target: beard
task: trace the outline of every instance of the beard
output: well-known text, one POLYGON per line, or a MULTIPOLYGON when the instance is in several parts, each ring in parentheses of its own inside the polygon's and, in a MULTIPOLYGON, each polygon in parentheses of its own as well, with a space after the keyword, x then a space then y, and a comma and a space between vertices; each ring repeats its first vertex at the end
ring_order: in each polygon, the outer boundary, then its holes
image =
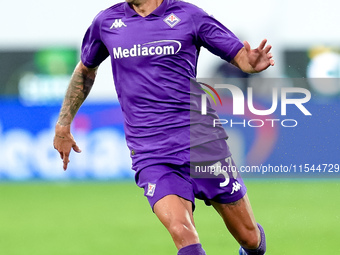
POLYGON ((127 3, 137 6, 147 1, 145 0, 126 0, 127 3))

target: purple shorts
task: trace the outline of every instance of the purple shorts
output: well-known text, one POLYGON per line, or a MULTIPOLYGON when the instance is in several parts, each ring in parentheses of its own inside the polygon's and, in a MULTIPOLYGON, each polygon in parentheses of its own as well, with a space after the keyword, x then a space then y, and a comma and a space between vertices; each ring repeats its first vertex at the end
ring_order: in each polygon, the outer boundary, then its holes
POLYGON ((139 187, 144 189, 144 195, 147 197, 152 209, 155 203, 162 198, 168 195, 176 195, 192 202, 195 209, 195 198, 205 201, 206 205, 211 205, 210 200, 222 204, 235 202, 243 197, 246 193, 246 187, 231 157, 216 162, 205 162, 194 165, 188 165, 160 164, 148 166, 136 174, 136 182, 139 187))

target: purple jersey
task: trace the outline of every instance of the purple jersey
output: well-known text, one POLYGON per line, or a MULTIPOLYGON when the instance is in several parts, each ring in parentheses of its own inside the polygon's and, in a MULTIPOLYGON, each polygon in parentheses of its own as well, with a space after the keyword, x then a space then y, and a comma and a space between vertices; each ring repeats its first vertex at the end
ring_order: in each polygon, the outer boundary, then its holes
POLYGON ((224 158, 229 153, 226 143, 222 139, 226 139, 227 135, 222 127, 212 127, 213 119, 218 118, 212 109, 208 109, 209 115, 201 115, 200 104, 202 91, 199 84, 189 82, 196 77, 196 67, 201 45, 227 61, 231 61, 243 46, 239 39, 223 25, 199 8, 191 4, 176 0, 164 0, 156 10, 146 17, 140 17, 126 2, 117 4, 99 13, 88 30, 83 41, 81 57, 83 64, 88 67, 96 67, 106 58, 110 55, 114 80, 119 100, 125 120, 125 131, 127 143, 130 150, 134 169, 138 170, 151 164, 166 163, 181 164, 190 161, 189 148, 196 148, 190 160, 200 160, 205 161, 224 158), (214 151, 203 147, 215 141, 214 151))

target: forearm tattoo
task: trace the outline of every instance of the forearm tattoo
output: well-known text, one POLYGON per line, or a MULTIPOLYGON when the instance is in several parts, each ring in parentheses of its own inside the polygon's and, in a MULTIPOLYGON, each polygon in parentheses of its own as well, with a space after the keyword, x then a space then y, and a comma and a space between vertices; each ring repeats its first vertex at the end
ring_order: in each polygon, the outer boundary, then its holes
POLYGON ((84 101, 90 92, 94 82, 94 74, 92 78, 88 73, 84 73, 80 68, 80 70, 76 69, 72 76, 69 86, 66 93, 64 101, 61 108, 58 120, 58 124, 65 126, 70 125, 77 112, 84 101))

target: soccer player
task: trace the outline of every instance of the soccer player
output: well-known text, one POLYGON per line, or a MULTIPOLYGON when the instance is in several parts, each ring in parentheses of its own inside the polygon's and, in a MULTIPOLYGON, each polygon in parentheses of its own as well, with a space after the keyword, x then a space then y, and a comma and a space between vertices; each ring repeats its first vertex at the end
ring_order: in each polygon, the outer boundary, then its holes
POLYGON ((233 33, 215 19, 194 5, 179 0, 127 0, 103 11, 98 14, 84 36, 81 54, 81 60, 75 69, 66 94, 55 129, 54 147, 58 150, 63 161, 63 169, 67 169, 71 149, 77 152, 81 152, 70 132, 70 126, 79 108, 89 94, 95 79, 98 66, 110 55, 112 70, 119 101, 123 112, 127 144, 130 150, 137 185, 145 190, 145 194, 153 211, 169 232, 178 250, 179 255, 192 254, 196 255, 205 254, 196 231, 193 216, 196 198, 204 200, 207 205, 212 205, 221 216, 230 232, 241 246, 238 254, 265 254, 266 243, 263 229, 255 220, 246 192, 246 188, 240 176, 234 173, 221 174, 210 178, 195 178, 190 171, 194 165, 225 167, 234 166, 229 149, 226 143, 227 135, 222 127, 212 127, 212 120, 217 117, 215 111, 208 106, 207 115, 202 115, 199 110, 202 91, 199 84, 194 82, 196 75, 196 68, 200 47, 205 47, 214 54, 231 63, 247 73, 261 72, 274 64, 270 51, 271 47, 263 39, 258 48, 252 49, 247 42, 242 43, 233 33))

